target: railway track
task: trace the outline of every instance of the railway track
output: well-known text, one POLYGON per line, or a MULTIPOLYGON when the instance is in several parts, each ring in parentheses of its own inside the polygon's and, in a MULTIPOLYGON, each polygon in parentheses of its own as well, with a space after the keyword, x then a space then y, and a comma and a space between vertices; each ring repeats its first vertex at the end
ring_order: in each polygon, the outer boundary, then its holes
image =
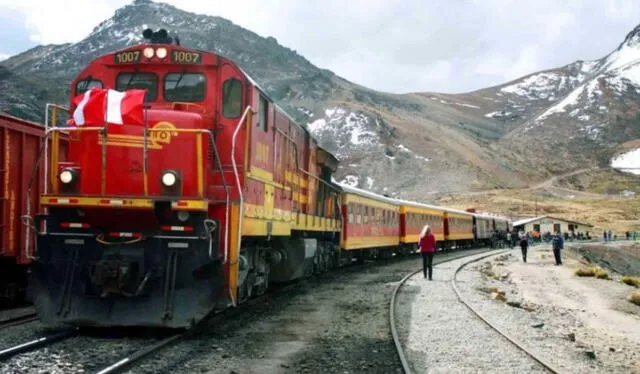
POLYGON ((31 322, 38 320, 37 314, 33 313, 28 313, 30 314, 26 314, 16 317, 14 317, 0 321, 0 330, 6 328, 23 324, 31 322))
MULTIPOLYGON (((457 285, 456 275, 466 266, 486 258, 495 256, 509 251, 508 250, 493 251, 486 255, 474 258, 463 263, 455 269, 451 282, 451 286, 458 299, 465 307, 471 311, 474 316, 488 326, 500 336, 510 343, 519 350, 523 352, 545 368, 549 372, 556 374, 561 372, 542 358, 527 348, 521 343, 489 321, 486 317, 476 310, 476 308, 464 298, 457 285)), ((408 374, 413 373, 413 371, 398 335, 395 316, 396 300, 398 292, 407 281, 415 275, 422 271, 421 268, 406 275, 393 290, 390 306, 389 321, 394 342, 404 373, 408 374)), ((447 263, 466 256, 461 257, 449 259, 445 261, 439 262, 437 264, 447 263)))
POLYGON ((74 328, 55 334, 45 336, 23 343, 1 350, 0 351, 0 362, 4 361, 18 354, 34 350, 35 349, 50 345, 56 342, 74 337, 78 334, 78 329, 74 328))

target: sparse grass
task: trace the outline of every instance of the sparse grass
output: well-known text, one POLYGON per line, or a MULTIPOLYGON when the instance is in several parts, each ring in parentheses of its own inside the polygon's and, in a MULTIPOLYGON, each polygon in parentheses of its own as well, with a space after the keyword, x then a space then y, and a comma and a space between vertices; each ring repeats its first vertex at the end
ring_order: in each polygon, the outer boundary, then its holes
POLYGON ((594 277, 596 274, 597 269, 593 267, 588 267, 590 268, 580 268, 575 270, 574 274, 581 277, 594 277))
POLYGON ((598 269, 595 274, 596 278, 601 279, 610 279, 609 274, 608 272, 602 269, 598 269))
POLYGON ((634 291, 636 292, 632 292, 628 297, 628 301, 636 305, 640 306, 640 292, 638 291, 634 291))
POLYGON ((574 274, 581 277, 595 277, 599 279, 610 279, 609 273, 605 270, 597 267, 582 267, 580 268, 575 270, 574 274))
POLYGON ((640 288, 640 277, 623 276, 621 280, 624 283, 633 286, 637 288, 640 288))

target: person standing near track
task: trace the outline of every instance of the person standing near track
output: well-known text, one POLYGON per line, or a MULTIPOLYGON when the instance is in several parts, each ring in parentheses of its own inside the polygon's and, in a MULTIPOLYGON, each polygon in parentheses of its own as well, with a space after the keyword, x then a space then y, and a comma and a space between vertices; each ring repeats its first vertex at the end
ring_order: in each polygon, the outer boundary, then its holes
POLYGON ((427 278, 427 274, 430 281, 432 279, 432 275, 433 271, 432 268, 433 258, 435 251, 437 242, 433 234, 429 225, 425 225, 422 230, 420 234, 419 245, 420 249, 423 259, 423 268, 424 278, 427 278))
POLYGON ((529 239, 528 234, 522 233, 521 232, 520 239, 520 244, 519 242, 521 249, 523 262, 526 263, 527 261, 527 251, 529 244, 529 239))
POLYGON ((558 230, 552 240, 552 247, 555 259, 556 264, 555 265, 557 266, 562 265, 561 252, 563 248, 564 242, 563 238, 559 230, 558 230))

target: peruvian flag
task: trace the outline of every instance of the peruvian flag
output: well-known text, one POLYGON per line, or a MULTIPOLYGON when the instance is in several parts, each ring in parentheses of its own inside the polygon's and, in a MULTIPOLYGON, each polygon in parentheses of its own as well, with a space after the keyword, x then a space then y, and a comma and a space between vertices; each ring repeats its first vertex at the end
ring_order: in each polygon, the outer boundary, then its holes
POLYGON ((94 125, 103 126, 107 124, 124 125, 122 124, 144 126, 144 101, 146 90, 137 89, 133 89, 122 92, 110 89, 93 88, 73 98, 72 102, 76 107, 73 113, 72 119, 68 121, 71 126, 89 126, 94 125))

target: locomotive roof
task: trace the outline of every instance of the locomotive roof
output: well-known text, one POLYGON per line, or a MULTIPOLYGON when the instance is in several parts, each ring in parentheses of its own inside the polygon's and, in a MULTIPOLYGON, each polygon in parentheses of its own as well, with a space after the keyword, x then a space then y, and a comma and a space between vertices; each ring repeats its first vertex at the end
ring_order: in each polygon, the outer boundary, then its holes
POLYGON ((402 199, 396 199, 398 198, 394 199, 399 205, 407 205, 411 206, 420 207, 437 210, 441 210, 444 211, 443 207, 434 205, 416 202, 402 199))
POLYGON ((395 199, 386 197, 382 195, 377 194, 373 192, 354 187, 335 181, 332 181, 344 191, 346 192, 368 197, 373 199, 379 201, 395 205, 399 205, 395 199))
POLYGON ((439 210, 447 212, 465 215, 473 215, 473 214, 462 210, 441 206, 428 204, 405 200, 399 199, 394 199, 401 205, 408 205, 417 207, 421 207, 430 209, 439 210))

